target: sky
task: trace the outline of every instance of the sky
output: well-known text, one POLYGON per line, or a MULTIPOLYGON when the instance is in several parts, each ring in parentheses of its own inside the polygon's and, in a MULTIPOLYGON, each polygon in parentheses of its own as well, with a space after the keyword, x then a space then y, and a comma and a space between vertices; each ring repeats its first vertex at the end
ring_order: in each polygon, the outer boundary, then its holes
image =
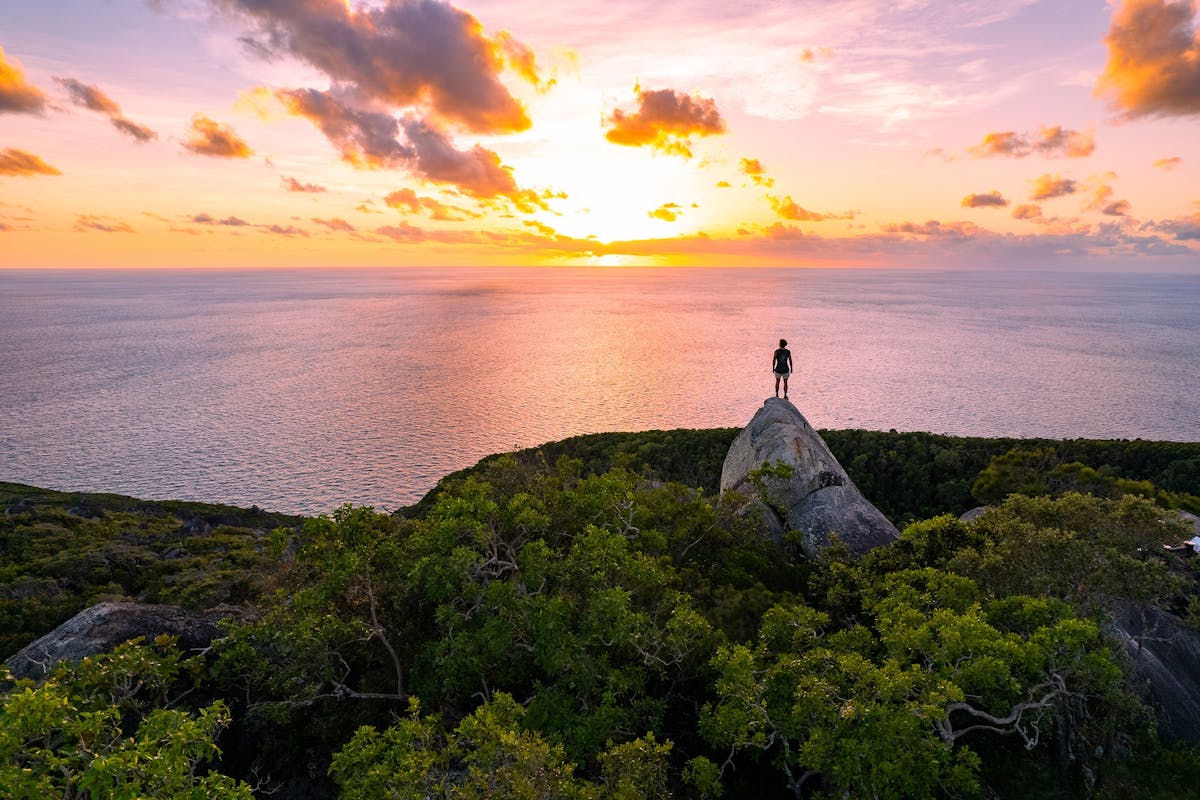
POLYGON ((0 0, 0 267, 205 267, 407 265, 620 265, 1200 270, 1200 43, 1197 2, 1101 1, 728 0, 367 0, 0 0))

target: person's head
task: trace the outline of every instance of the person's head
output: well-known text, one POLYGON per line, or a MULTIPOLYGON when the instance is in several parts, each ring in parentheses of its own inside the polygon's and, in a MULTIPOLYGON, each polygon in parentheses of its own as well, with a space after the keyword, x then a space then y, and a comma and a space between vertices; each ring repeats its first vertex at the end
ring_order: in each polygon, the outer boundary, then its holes
POLYGON ((779 341, 779 346, 782 347, 787 347, 787 343, 786 339, 781 338, 779 341))

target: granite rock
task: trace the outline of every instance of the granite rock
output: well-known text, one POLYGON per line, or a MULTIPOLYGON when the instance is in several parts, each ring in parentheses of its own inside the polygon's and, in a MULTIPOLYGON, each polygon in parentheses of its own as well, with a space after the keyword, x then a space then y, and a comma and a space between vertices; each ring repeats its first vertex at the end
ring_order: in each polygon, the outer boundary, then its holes
POLYGON ((733 442, 724 462, 720 485, 722 491, 735 491, 749 498, 762 514, 766 533, 780 544, 787 531, 799 531, 800 547, 806 556, 813 557, 830 545, 834 534, 855 554, 862 554, 875 547, 889 544, 900 536, 895 526, 861 494, 819 435, 790 401, 780 398, 769 398, 733 442), (792 469, 791 477, 766 477, 762 480, 765 498, 755 485, 752 473, 760 467, 783 464, 792 469))

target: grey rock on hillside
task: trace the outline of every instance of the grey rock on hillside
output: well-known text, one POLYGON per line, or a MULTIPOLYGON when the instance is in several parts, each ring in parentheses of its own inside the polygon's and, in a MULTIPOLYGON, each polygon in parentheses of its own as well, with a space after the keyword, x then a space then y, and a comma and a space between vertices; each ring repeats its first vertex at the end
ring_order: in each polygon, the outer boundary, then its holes
POLYGON ((1113 631, 1124 646, 1133 668, 1134 689, 1156 712, 1160 737, 1169 742, 1181 742, 1191 745, 1200 744, 1200 632, 1172 614, 1151 608, 1131 606, 1117 614, 1113 631))
POLYGON ((150 640, 163 634, 177 637, 179 647, 185 650, 205 647, 220 633, 217 624, 223 618, 240 615, 237 609, 217 609, 205 612, 190 612, 174 606, 142 604, 129 602, 106 602, 83 610, 49 633, 28 645, 5 662, 15 677, 38 679, 45 676, 54 665, 61 661, 79 661, 86 657, 109 651, 121 643, 140 636, 150 640))
POLYGON ((824 442, 794 405, 784 398, 769 398, 731 445, 722 469, 721 491, 733 490, 752 498, 758 498, 758 492, 750 476, 751 472, 765 465, 780 463, 790 466, 794 472, 789 479, 766 478, 767 504, 757 501, 770 534, 779 542, 786 531, 794 530, 802 533, 801 548, 807 556, 813 557, 830 544, 830 535, 835 534, 857 555, 876 547, 889 544, 899 536, 898 530, 860 493, 824 442))

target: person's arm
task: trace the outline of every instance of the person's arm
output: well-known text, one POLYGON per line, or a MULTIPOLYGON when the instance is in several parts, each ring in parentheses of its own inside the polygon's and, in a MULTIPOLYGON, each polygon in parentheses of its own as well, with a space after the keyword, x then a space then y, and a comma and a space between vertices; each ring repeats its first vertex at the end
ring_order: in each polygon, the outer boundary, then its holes
POLYGON ((794 371, 792 357, 789 350, 787 357, 787 361, 788 371, 790 373, 794 371))

